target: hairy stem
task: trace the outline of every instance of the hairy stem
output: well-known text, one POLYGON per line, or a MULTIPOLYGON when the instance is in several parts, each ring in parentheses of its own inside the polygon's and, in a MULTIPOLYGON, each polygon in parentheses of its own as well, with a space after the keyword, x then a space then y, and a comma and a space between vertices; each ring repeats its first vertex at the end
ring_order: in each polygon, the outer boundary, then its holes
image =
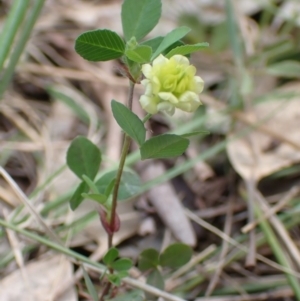
MULTIPOLYGON (((114 228, 116 213, 117 203, 119 188, 124 167, 126 158, 129 148, 131 140, 129 136, 125 134, 125 136, 122 149, 120 161, 117 173, 116 180, 113 192, 112 207, 111 209, 110 226, 112 230, 114 228)), ((127 105, 130 110, 132 109, 133 94, 134 88, 134 83, 130 81, 130 83, 128 101, 127 105)), ((108 235, 108 248, 112 248, 112 243, 114 231, 113 233, 108 235)))
MULTIPOLYGON (((116 217, 117 202, 118 196, 119 188, 124 167, 126 158, 129 148, 131 140, 129 136, 126 134, 124 134, 124 140, 122 149, 121 156, 118 169, 114 188, 113 193, 112 205, 111 209, 110 224, 110 228, 114 230, 114 225, 116 217)), ((132 105, 134 88, 134 83, 130 81, 128 100, 128 101, 127 105, 130 110, 132 109, 132 105)), ((108 281, 104 289, 100 298, 100 301, 103 301, 105 297, 109 292, 111 288, 111 283, 109 282, 108 281)), ((110 249, 113 245, 113 238, 114 232, 110 233, 112 234, 108 234, 108 249, 110 249)), ((113 273, 113 269, 110 269, 110 273, 113 273)))

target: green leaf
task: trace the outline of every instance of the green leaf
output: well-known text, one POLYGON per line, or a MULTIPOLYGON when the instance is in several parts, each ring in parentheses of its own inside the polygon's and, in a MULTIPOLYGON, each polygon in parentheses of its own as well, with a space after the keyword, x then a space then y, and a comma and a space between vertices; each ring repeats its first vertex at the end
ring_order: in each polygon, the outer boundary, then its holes
POLYGON ((127 293, 119 295, 116 297, 112 299, 107 300, 109 301, 145 301, 144 294, 145 293, 141 290, 134 290, 127 293))
POLYGON ((81 179, 83 175, 87 175, 90 179, 94 179, 98 171, 101 161, 101 153, 98 147, 86 138, 82 136, 79 136, 73 140, 67 152, 67 164, 72 171, 81 179))
POLYGON ((164 38, 163 36, 159 36, 142 42, 141 41, 140 45, 146 45, 152 48, 152 52, 155 52, 163 40, 164 38))
POLYGON ((207 43, 197 43, 199 44, 189 45, 185 45, 179 46, 173 49, 169 52, 166 55, 167 58, 171 58, 174 55, 180 54, 181 55, 187 55, 200 50, 208 47, 210 45, 207 43))
POLYGON ((182 137, 186 138, 199 135, 206 135, 210 133, 209 131, 193 131, 195 132, 191 132, 180 135, 182 137))
POLYGON ((100 204, 105 204, 107 200, 107 196, 102 194, 94 194, 82 193, 82 195, 84 198, 93 200, 100 204))
POLYGON ((129 276, 129 274, 127 270, 122 270, 124 271, 118 271, 118 275, 120 278, 121 279, 129 276))
POLYGON ((121 285, 121 277, 117 274, 107 274, 107 276, 106 276, 109 281, 114 285, 118 287, 119 286, 121 285))
POLYGON ((267 68, 267 73, 272 75, 280 77, 293 78, 300 78, 300 63, 297 61, 287 60, 285 61, 273 64, 267 68))
POLYGON ((130 40, 132 37, 136 37, 136 40, 139 40, 148 34, 155 26, 158 22, 161 15, 161 0, 124 0, 121 13, 122 23, 123 30, 126 41, 130 40))
POLYGON ((138 46, 134 49, 129 49, 125 51, 125 55, 131 60, 138 63, 142 64, 145 63, 150 62, 151 57, 152 53, 152 49, 150 46, 142 45, 143 46, 138 46))
POLYGON ((189 262, 192 256, 192 248, 189 246, 182 243, 175 243, 166 248, 162 254, 160 255, 159 262, 161 266, 166 267, 174 268, 178 268, 184 265, 188 262, 189 262))
MULTIPOLYGON (((179 40, 177 41, 165 49, 162 53, 164 56, 174 49, 180 46, 184 46, 185 45, 183 41, 179 40)), ((190 55, 186 55, 187 57, 190 55)))
POLYGON ((108 250, 108 251, 103 258, 103 260, 104 264, 109 266, 116 260, 119 255, 119 251, 115 248, 112 248, 108 250))
POLYGON ((84 193, 88 192, 89 190, 89 189, 88 185, 84 182, 82 182, 77 188, 72 196, 70 200, 70 206, 72 210, 75 210, 81 203, 84 199, 85 198, 81 195, 84 193))
POLYGON ((132 261, 128 258, 121 258, 111 263, 110 265, 114 270, 119 271, 125 271, 129 270, 132 266, 133 265, 132 261))
POLYGON ((99 193, 97 188, 95 184, 88 176, 84 175, 83 174, 82 178, 86 183, 89 187, 91 191, 95 194, 99 193))
POLYGON ((96 290, 89 276, 84 267, 85 266, 81 266, 82 269, 85 282, 86 285, 89 293, 93 300, 93 301, 97 301, 99 300, 97 291, 96 290))
POLYGON ((172 134, 164 134, 157 136, 153 137, 148 140, 142 145, 140 149, 141 155, 141 159, 143 160, 151 158, 169 158, 178 156, 183 154, 187 148, 189 144, 189 140, 180 136, 172 134))
POLYGON ((135 114, 124 105, 114 100, 112 100, 111 104, 113 115, 119 125, 124 131, 127 134, 133 139, 140 145, 144 143, 146 134, 146 130, 143 123, 136 114, 135 114))
POLYGON ((156 268, 158 264, 159 260, 159 254, 157 250, 153 249, 149 248, 151 249, 147 249, 141 252, 140 257, 139 255, 138 267, 141 271, 145 271, 149 269, 156 268))
POLYGON ((154 269, 154 270, 150 272, 147 278, 147 284, 148 284, 157 288, 161 290, 164 290, 164 280, 159 270, 158 269, 154 269))
POLYGON ((190 30, 191 29, 185 26, 183 26, 178 28, 177 28, 172 31, 166 35, 159 46, 156 50, 151 59, 153 60, 155 58, 166 49, 174 43, 176 42, 185 36, 190 30))
MULTIPOLYGON (((139 178, 135 173, 127 171, 124 171, 122 175, 120 184, 118 197, 118 201, 127 199, 131 197, 139 192, 141 188, 141 183, 139 178)), ((115 170, 105 174, 100 178, 95 183, 100 193, 104 194, 108 185, 110 184, 112 180, 116 178, 117 170, 115 170)))
POLYGON ((100 30, 95 30, 86 32, 80 35, 76 40, 75 45, 75 49, 77 53, 85 59, 91 61, 106 61, 115 59, 121 57, 124 53, 125 49, 125 45, 124 41, 120 38, 118 34, 112 31, 105 29, 100 30))
MULTIPOLYGON (((164 39, 166 37, 161 36, 151 39, 147 40, 141 43, 140 45, 146 45, 151 47, 152 48, 152 52, 155 52, 161 43, 164 39)), ((171 51, 173 49, 177 47, 185 45, 181 40, 179 40, 169 46, 163 51, 162 52, 163 55, 165 55, 171 51)))

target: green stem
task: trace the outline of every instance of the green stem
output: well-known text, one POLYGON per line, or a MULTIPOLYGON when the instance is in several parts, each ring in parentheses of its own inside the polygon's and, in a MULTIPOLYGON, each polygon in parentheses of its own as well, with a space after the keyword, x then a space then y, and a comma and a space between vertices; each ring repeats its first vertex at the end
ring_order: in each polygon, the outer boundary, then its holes
MULTIPOLYGON (((118 169, 114 188, 113 193, 113 195, 110 219, 110 228, 114 230, 115 219, 116 221, 116 214, 118 195, 119 188, 124 167, 128 151, 130 146, 131 139, 126 133, 124 136, 124 141, 122 149, 121 156, 118 169)), ((134 83, 130 81, 127 107, 131 110, 132 110, 133 95, 134 89, 134 83)), ((103 301, 106 296, 109 292, 111 288, 111 284, 112 283, 108 282, 103 290, 102 294, 99 301, 103 301)), ((113 239, 114 231, 112 231, 112 233, 108 235, 108 248, 110 249, 113 245, 113 239)), ((109 270, 111 274, 115 271, 111 268, 109 270)))
POLYGON ((15 0, 12 5, 4 25, 1 36, 0 37, 1 44, 0 51, 0 71, 2 70, 3 66, 8 54, 11 47, 16 34, 24 18, 29 2, 29 0, 15 0))
POLYGON ((142 122, 145 123, 152 117, 152 114, 148 113, 143 119, 142 122))
POLYGON ((134 84, 131 80, 129 86, 129 93, 128 97, 127 106, 131 111, 132 109, 133 95, 135 83, 134 84))
POLYGON ((14 72, 17 63, 22 53, 29 38, 34 25, 43 7, 45 0, 36 0, 32 8, 31 7, 30 13, 28 17, 28 19, 25 23, 21 32, 20 33, 20 38, 17 42, 15 46, 15 48, 11 55, 9 63, 7 68, 0 83, 0 100, 2 97, 4 92, 9 84, 14 72))
MULTIPOLYGON (((115 220, 116 216, 117 201, 118 197, 119 188, 124 167, 131 140, 129 136, 125 134, 125 137, 122 150, 121 155, 120 161, 117 173, 116 180, 113 192, 113 196, 112 203, 110 221, 110 229, 114 229, 115 220)), ((130 81, 129 93, 128 100, 128 107, 131 111, 132 106, 134 87, 134 83, 130 81)), ((113 233, 108 235, 108 247, 110 248, 112 247, 112 243, 114 231, 113 233)))

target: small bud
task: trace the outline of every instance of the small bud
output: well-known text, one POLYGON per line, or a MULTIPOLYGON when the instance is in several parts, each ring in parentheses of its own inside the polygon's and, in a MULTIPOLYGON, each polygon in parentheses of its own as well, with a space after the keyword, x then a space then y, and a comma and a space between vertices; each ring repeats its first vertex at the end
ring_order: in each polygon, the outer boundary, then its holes
POLYGON ((135 37, 133 37, 127 42, 126 47, 128 49, 134 49, 136 48, 138 44, 135 37))
POLYGON ((99 213, 100 220, 103 227, 108 234, 111 235, 115 232, 117 232, 120 228, 120 219, 118 215, 116 214, 115 213, 114 225, 111 226, 109 221, 107 212, 102 208, 100 208, 99 213))
POLYGON ((116 212, 114 222, 114 226, 113 230, 114 232, 118 232, 120 228, 120 219, 117 213, 116 212))

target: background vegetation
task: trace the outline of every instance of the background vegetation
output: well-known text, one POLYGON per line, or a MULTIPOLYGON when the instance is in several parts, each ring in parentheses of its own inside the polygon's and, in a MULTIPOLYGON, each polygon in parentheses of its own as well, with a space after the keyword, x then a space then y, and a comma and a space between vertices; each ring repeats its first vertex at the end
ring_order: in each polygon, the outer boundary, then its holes
MULTIPOLYGON (((160 251, 176 240, 194 247, 193 258, 185 267, 175 270, 163 270, 165 290, 161 287, 162 279, 153 278, 151 285, 144 283, 145 275, 134 267, 119 289, 118 294, 132 292, 119 300, 140 300, 139 289, 152 296, 160 296, 167 300, 229 301, 238 300, 300 300, 299 204, 300 148, 300 4, 297 0, 240 1, 163 0, 163 18, 152 35, 165 34, 177 26, 184 25, 193 28, 185 43, 209 42, 209 49, 192 55, 191 60, 204 80, 206 89, 201 98, 203 104, 193 116, 177 112, 172 118, 157 114, 147 126, 149 136, 174 131, 178 134, 206 129, 210 135, 193 138, 187 153, 175 160, 154 160, 137 164, 138 156, 133 143, 127 162, 140 176, 142 185, 135 178, 124 190, 134 191, 135 196, 119 204, 121 228, 113 238, 121 256, 130 257, 135 263, 142 250, 150 247, 160 251)), ((111 98, 125 103, 128 83, 121 71, 121 62, 88 63, 74 52, 74 41, 81 32, 98 28, 109 28, 121 34, 120 12, 122 1, 52 0, 3 1, 0 7, 1 20, 0 75, 0 149, 0 300, 92 300, 87 285, 91 279, 97 290, 101 291, 100 273, 104 267, 99 263, 107 249, 107 239, 98 219, 97 206, 87 202, 73 212, 68 203, 78 181, 66 168, 65 157, 70 141, 78 135, 87 136, 105 152, 101 173, 112 169, 120 156, 121 133, 111 114, 110 105, 111 98)), ((135 92, 134 111, 143 116, 137 100, 144 90, 138 86, 135 92)))

